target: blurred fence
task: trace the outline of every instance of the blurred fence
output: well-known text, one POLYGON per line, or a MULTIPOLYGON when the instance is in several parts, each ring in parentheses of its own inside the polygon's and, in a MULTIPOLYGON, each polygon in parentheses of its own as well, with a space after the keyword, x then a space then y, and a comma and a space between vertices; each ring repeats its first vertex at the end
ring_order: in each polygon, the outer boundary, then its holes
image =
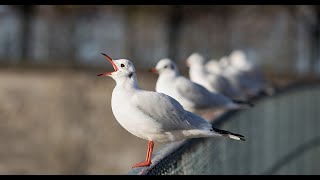
POLYGON ((235 141, 227 139, 214 138, 192 139, 183 142, 169 144, 154 155, 152 167, 146 168, 137 168, 130 171, 129 174, 320 174, 320 113, 319 109, 320 105, 320 85, 301 85, 290 87, 270 97, 260 98, 255 102, 255 107, 249 110, 227 113, 218 118, 214 123, 217 126, 230 131, 245 135, 247 141, 243 142, 235 141))

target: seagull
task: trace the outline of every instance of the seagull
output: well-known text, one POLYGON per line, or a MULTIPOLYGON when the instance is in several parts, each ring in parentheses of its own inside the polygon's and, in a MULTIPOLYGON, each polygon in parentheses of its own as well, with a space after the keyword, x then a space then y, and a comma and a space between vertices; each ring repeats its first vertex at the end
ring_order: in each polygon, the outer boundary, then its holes
POLYGON ((186 110, 196 113, 207 111, 220 110, 235 110, 242 109, 242 106, 234 102, 229 98, 221 94, 209 91, 204 87, 198 84, 193 82, 187 78, 181 75, 177 66, 175 62, 168 58, 160 59, 155 67, 149 70, 154 73, 159 75, 156 85, 156 92, 158 92, 166 94, 177 100, 186 110))
POLYGON ((208 61, 205 65, 206 71, 209 71, 207 72, 215 74, 219 74, 223 75, 224 71, 223 70, 223 66, 219 64, 219 61, 215 59, 212 59, 208 61))
POLYGON ((247 79, 242 79, 244 78, 238 70, 232 66, 230 64, 229 60, 227 56, 223 56, 218 60, 213 59, 208 61, 205 65, 206 70, 210 73, 214 73, 219 74, 228 80, 234 88, 238 89, 237 90, 242 92, 243 96, 246 96, 245 100, 249 99, 248 98, 246 91, 241 83, 243 83, 243 81, 247 81, 247 79))
POLYGON ((97 76, 108 76, 115 80, 116 85, 112 92, 111 105, 113 114, 120 125, 130 133, 138 137, 148 141, 148 149, 145 161, 134 165, 133 167, 151 166, 151 160, 154 144, 154 142, 166 143, 183 140, 187 138, 212 137, 223 137, 245 141, 244 136, 227 131, 218 129, 213 127, 212 124, 205 120, 201 117, 184 109, 180 103, 171 97, 162 93, 144 90, 139 87, 135 68, 132 62, 127 59, 112 60, 108 55, 102 53, 112 65, 115 71, 101 74, 97 76))
POLYGON ((250 102, 249 102, 247 98, 241 90, 234 87, 228 80, 228 79, 221 75, 217 73, 209 73, 206 69, 203 56, 198 53, 193 53, 187 58, 186 63, 189 68, 189 74, 191 81, 192 81, 199 84, 203 86, 207 89, 212 92, 219 93, 232 99, 236 102, 238 103, 249 104, 247 105, 253 106, 254 105, 250 102))
POLYGON ((255 96, 262 93, 265 94, 272 95, 273 91, 273 88, 272 88, 268 85, 265 77, 262 71, 258 65, 249 60, 244 52, 240 50, 234 50, 229 56, 228 60, 229 62, 229 66, 228 67, 229 71, 234 72, 230 74, 237 75, 239 79, 241 84, 246 91, 249 96, 255 96))

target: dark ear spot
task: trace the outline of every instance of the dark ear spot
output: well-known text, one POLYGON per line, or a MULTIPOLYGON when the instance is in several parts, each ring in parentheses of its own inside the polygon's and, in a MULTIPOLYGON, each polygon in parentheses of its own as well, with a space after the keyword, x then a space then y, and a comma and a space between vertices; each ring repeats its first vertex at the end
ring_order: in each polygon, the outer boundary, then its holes
POLYGON ((133 73, 131 72, 128 76, 130 79, 132 77, 133 73))
POLYGON ((174 69, 174 67, 171 63, 171 66, 170 66, 173 71, 174 69))

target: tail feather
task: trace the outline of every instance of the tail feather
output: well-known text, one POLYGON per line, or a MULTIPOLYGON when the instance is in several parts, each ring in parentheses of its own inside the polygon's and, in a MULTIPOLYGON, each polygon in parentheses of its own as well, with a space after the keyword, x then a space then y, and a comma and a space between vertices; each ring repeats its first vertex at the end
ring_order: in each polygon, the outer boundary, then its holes
POLYGON ((263 89, 259 91, 258 95, 263 95, 270 96, 274 95, 275 91, 276 90, 272 87, 268 87, 270 86, 266 87, 263 89))
POLYGON ((245 139, 243 135, 237 134, 227 131, 215 128, 212 127, 213 131, 215 131, 217 133, 221 134, 223 136, 228 137, 232 139, 245 141, 245 139))
POLYGON ((251 101, 247 101, 235 100, 231 100, 235 103, 240 104, 245 104, 251 106, 249 107, 254 107, 254 105, 251 101))
POLYGON ((273 87, 267 86, 265 89, 266 94, 270 96, 271 96, 275 93, 275 89, 273 87))

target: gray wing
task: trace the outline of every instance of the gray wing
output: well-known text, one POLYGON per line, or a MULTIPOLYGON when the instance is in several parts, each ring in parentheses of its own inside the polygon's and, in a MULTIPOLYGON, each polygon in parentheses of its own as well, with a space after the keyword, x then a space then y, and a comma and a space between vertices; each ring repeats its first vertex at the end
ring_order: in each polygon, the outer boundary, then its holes
POLYGON ((226 71, 224 73, 224 77, 228 79, 228 80, 233 86, 237 87, 237 89, 241 91, 241 86, 239 78, 234 72, 226 71))
POLYGON ((218 90, 217 91, 225 96, 229 97, 230 98, 241 97, 242 95, 242 93, 234 86, 233 85, 225 76, 218 74, 210 74, 208 78, 211 85, 211 86, 216 87, 214 88, 218 90))
POLYGON ((199 116, 185 110, 180 103, 171 97, 162 93, 160 93, 149 91, 141 91, 135 95, 132 99, 134 104, 142 113, 151 118, 161 125, 161 130, 164 131, 182 130, 195 129, 210 129, 212 128, 211 124, 199 116))
POLYGON ((204 87, 198 84, 188 80, 188 79, 183 77, 179 77, 176 81, 177 89, 178 93, 185 98, 191 101, 195 104, 195 108, 207 108, 215 106, 222 106, 231 102, 228 98, 222 95, 210 92, 204 87))
POLYGON ((218 92, 222 94, 223 94, 224 89, 224 85, 225 86, 223 81, 221 79, 219 75, 212 73, 208 73, 207 79, 211 86, 212 87, 218 92))
POLYGON ((223 90, 224 90, 224 94, 231 98, 236 97, 241 97, 242 95, 240 91, 234 86, 232 84, 226 77, 222 76, 221 75, 221 80, 224 87, 223 90))

